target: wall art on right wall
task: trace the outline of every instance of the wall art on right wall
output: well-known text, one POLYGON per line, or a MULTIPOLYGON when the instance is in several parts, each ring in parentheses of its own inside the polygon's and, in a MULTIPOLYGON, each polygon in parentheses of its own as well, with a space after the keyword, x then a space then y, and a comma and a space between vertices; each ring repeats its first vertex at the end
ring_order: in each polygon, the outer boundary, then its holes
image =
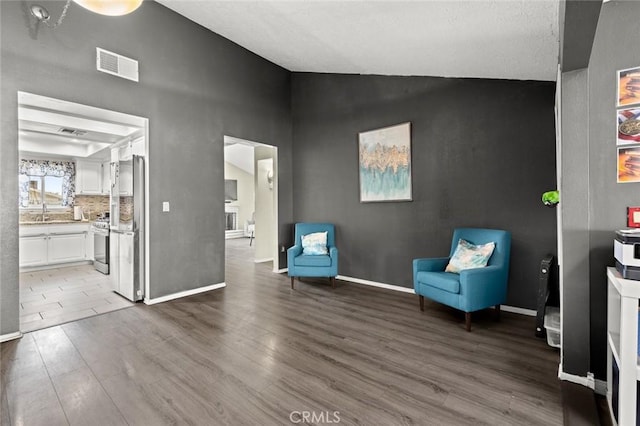
POLYGON ((617 182, 621 183, 640 182, 640 147, 618 147, 617 164, 617 182))
POLYGON ((617 107, 629 106, 631 105, 640 104, 640 67, 636 67, 617 71, 618 76, 617 81, 617 107))

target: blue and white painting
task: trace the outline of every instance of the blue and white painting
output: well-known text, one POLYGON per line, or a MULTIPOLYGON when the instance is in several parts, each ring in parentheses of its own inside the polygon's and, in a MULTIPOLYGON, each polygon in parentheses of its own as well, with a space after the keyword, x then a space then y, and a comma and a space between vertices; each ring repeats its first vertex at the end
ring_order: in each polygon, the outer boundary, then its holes
POLYGON ((389 127, 360 133, 359 138, 359 158, 360 202, 412 201, 410 122, 389 127))

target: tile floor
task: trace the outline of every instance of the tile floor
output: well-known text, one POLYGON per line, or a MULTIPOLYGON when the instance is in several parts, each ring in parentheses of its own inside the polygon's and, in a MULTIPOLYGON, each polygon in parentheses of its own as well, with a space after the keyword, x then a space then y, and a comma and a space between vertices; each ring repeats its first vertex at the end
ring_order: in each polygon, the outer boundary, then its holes
POLYGON ((63 267, 30 272, 24 272, 20 274, 20 329, 22 333, 65 323, 79 319, 132 306, 132 302, 113 292, 110 287, 109 276, 98 272, 90 265, 63 267))

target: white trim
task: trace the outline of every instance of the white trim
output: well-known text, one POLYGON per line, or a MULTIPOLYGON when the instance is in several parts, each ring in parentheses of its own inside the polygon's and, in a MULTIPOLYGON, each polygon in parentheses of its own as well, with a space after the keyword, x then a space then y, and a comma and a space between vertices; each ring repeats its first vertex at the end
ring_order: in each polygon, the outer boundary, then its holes
POLYGON ((410 288, 394 285, 373 281, 367 280, 351 277, 339 275, 335 278, 343 281, 347 281, 359 284, 367 285, 397 291, 408 293, 415 294, 414 288, 410 288))
POLYGON ((82 260, 78 261, 63 263, 58 263, 41 265, 33 266, 24 266, 19 268, 19 272, 32 272, 65 267, 79 266, 84 265, 89 265, 93 264, 93 260, 82 260))
POLYGON ((150 299, 146 298, 144 301, 144 304, 151 305, 168 301, 201 293, 217 289, 226 287, 226 282, 221 282, 223 283, 215 284, 199 288, 180 292, 156 298, 150 299))
POLYGON ((0 343, 1 343, 20 338, 24 335, 19 331, 18 332, 8 333, 9 334, 0 335, 0 343))
POLYGON ((271 261, 273 261, 273 258, 265 258, 261 259, 256 259, 255 258, 254 263, 263 263, 271 261))
POLYGON ((501 305, 500 308, 503 311, 508 312, 515 313, 527 316, 531 316, 536 317, 537 315, 537 311, 529 309, 522 308, 510 306, 508 305, 501 305))
POLYGON ((595 387, 594 392, 599 395, 606 396, 607 394, 607 384, 606 380, 595 379, 595 387))
POLYGON ((274 270, 275 273, 284 273, 288 272, 288 268, 284 268, 282 269, 274 270))
MULTIPOLYGON (((567 373, 562 370, 562 364, 560 364, 558 371, 558 379, 566 381, 573 383, 579 384, 594 390, 596 386, 594 378, 593 373, 587 373, 587 377, 567 373)), ((605 386, 606 389, 606 383, 605 386)))
MULTIPOLYGON (((335 278, 340 280, 345 281, 387 289, 389 290, 398 291, 406 293, 415 294, 414 289, 400 286, 362 279, 340 275, 335 278)), ((533 310, 505 305, 501 305, 500 307, 502 311, 514 313, 529 316, 535 317, 538 313, 534 310, 533 310)))

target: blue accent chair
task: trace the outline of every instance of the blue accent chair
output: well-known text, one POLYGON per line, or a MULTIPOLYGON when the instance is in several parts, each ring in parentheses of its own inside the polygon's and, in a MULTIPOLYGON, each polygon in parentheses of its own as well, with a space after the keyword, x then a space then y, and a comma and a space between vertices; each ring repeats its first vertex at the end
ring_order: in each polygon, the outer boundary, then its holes
POLYGON ((332 287, 335 287, 335 278, 338 273, 338 250, 335 246, 335 228, 333 224, 319 223, 297 223, 295 226, 295 239, 294 246, 288 249, 287 254, 287 258, 288 274, 291 278, 291 288, 294 289, 294 277, 329 277, 331 282, 332 287), (302 236, 317 232, 323 232, 327 230, 327 241, 328 255, 304 255, 301 240, 302 236))
POLYGON ((413 259, 413 277, 415 293, 419 295, 420 309, 424 312, 424 297, 455 308, 465 312, 466 331, 471 331, 471 313, 494 305, 496 309, 496 317, 499 317, 500 305, 506 301, 511 241, 511 235, 508 231, 488 229, 460 228, 454 230, 449 257, 417 259, 413 259), (458 244, 460 238, 477 245, 493 242, 497 243, 486 267, 463 270, 458 274, 444 272, 446 267, 458 244))

